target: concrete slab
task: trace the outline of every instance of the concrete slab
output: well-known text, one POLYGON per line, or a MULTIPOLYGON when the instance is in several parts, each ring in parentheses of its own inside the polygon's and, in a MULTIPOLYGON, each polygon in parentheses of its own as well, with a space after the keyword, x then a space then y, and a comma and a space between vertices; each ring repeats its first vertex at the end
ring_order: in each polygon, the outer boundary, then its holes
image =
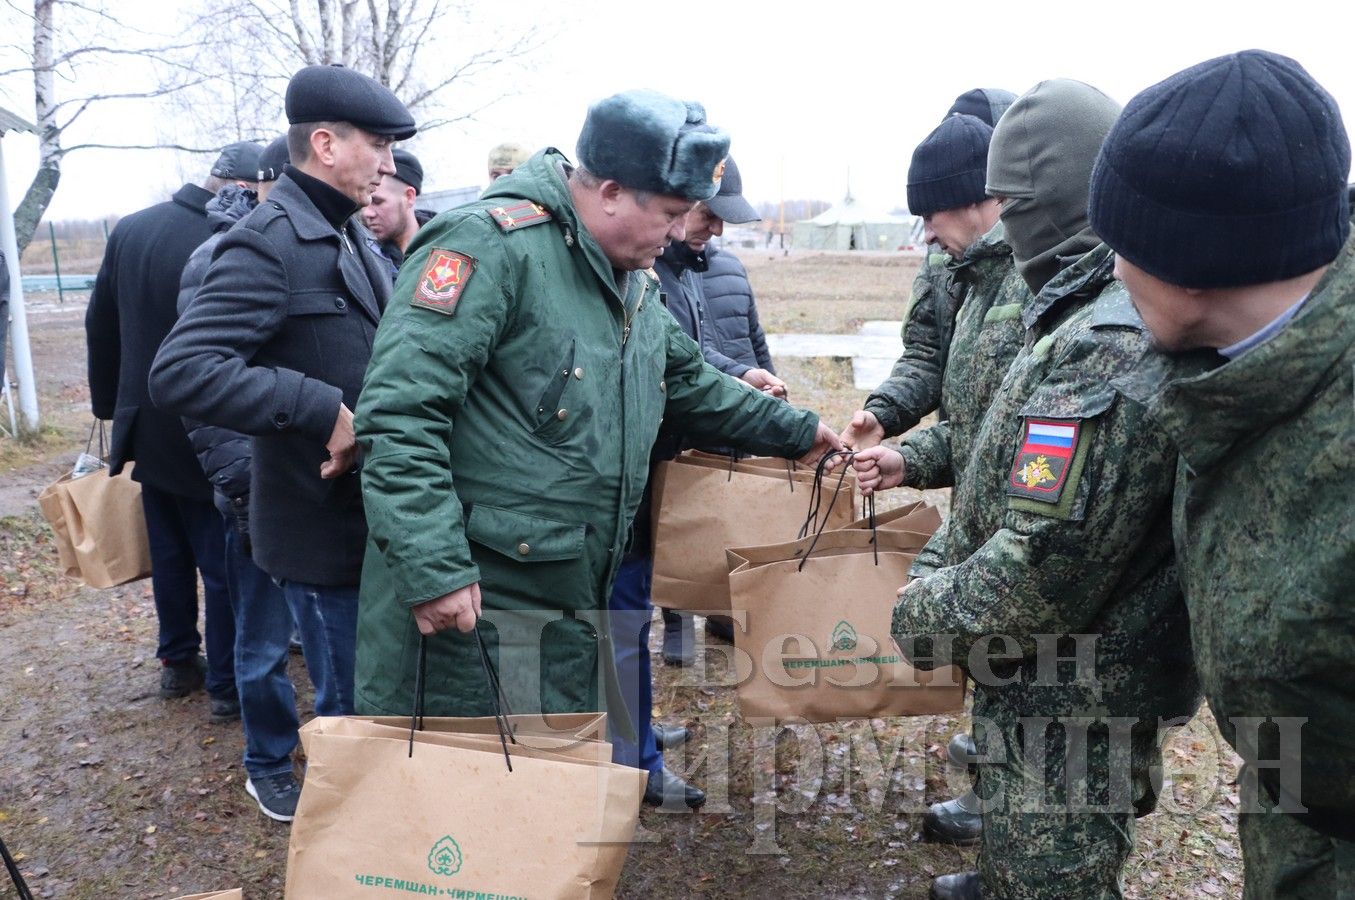
POLYGON ((819 356, 852 357, 865 356, 895 359, 901 353, 901 345, 898 336, 880 336, 844 334, 767 334, 769 351, 774 355, 797 357, 815 357, 819 356))
POLYGON ((869 320, 862 324, 859 333, 863 335, 899 337, 902 329, 903 321, 869 320))
POLYGON ((857 357, 852 359, 853 373, 853 382, 856 389, 864 391, 872 391, 878 386, 889 376, 897 357, 883 358, 857 357))

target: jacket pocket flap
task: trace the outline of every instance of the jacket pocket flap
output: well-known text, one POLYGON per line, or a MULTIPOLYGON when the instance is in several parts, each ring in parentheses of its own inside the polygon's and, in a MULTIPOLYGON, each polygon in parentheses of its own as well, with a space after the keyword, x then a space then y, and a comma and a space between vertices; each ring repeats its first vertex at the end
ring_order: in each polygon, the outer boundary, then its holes
POLYGON ((511 510, 476 503, 472 508, 466 524, 466 534, 469 539, 511 558, 524 562, 554 561, 578 558, 583 554, 585 531, 584 524, 564 523, 511 510))
POLYGON ((312 289, 310 290, 296 290, 291 292, 288 298, 287 316, 337 314, 344 314, 351 302, 340 290, 328 289, 312 289))
POLYGON ((1091 383, 1084 381, 1043 384, 1027 401, 1020 410, 1020 415, 1027 417, 1040 417, 1064 420, 1085 420, 1101 415, 1111 407, 1117 395, 1109 383, 1091 383))

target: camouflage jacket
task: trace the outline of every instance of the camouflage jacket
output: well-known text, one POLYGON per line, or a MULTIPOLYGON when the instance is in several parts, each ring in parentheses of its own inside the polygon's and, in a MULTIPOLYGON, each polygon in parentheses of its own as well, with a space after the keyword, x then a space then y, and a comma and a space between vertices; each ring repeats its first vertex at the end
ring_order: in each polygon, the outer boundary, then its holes
POLYGON ((929 253, 913 283, 901 333, 904 348, 890 375, 867 399, 863 408, 874 414, 884 428, 886 437, 898 436, 914 427, 924 416, 937 409, 942 396, 942 383, 957 305, 949 264, 951 258, 943 252, 929 253))
POLYGON ((991 400, 1023 342, 1022 306, 1034 298, 1015 267, 1003 225, 1000 221, 948 267, 961 300, 955 317, 942 379, 941 404, 945 419, 936 425, 908 435, 899 446, 905 460, 905 484, 920 489, 952 486, 963 472, 979 426, 991 400))
MULTIPOLYGON (((1348 831, 1355 798, 1355 681, 1351 677, 1355 646, 1355 240, 1353 236, 1294 319, 1275 336, 1238 357, 1193 378, 1171 378, 1160 365, 1137 376, 1124 389, 1148 400, 1151 417, 1175 440, 1181 455, 1175 501, 1174 532, 1198 665, 1206 693, 1222 733, 1242 753, 1264 760, 1282 759, 1277 732, 1264 728, 1257 748, 1254 727, 1238 727, 1234 717, 1301 717, 1302 756, 1288 761, 1300 766, 1301 802, 1312 811, 1307 823, 1326 831, 1322 823, 1344 818, 1348 831)), ((1284 781, 1274 769, 1258 770, 1273 796, 1284 781)))
POLYGON ((971 451, 975 465, 958 485, 952 499, 946 567, 912 582, 894 608, 893 630, 902 650, 921 668, 955 661, 988 686, 994 677, 1019 679, 1002 699, 1016 715, 1190 716, 1200 699, 1192 663, 1186 611, 1178 584, 1169 525, 1176 450, 1143 407, 1123 397, 1109 383, 1138 364, 1150 345, 1141 321, 1116 280, 1109 248, 1098 246, 1051 280, 1023 313, 1028 337, 987 411, 971 451), (1057 678, 1039 673, 1036 649, 1070 655, 1070 636, 1081 635, 1084 648, 1094 640, 1094 671, 1061 663, 1057 678), (977 654, 1005 652, 989 635, 1007 635, 1005 655, 993 663, 991 674, 974 664, 977 654))

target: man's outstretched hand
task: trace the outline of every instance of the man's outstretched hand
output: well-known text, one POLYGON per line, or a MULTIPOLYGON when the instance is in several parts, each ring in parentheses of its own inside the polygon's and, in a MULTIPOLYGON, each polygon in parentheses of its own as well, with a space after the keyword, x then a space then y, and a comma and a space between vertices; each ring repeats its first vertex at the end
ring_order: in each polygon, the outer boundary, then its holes
POLYGON ((739 378, 756 389, 782 399, 787 398, 787 388, 785 382, 764 368, 750 368, 739 378))
POLYGON ((863 496, 868 496, 877 491, 902 485, 904 472, 904 458, 898 451, 882 446, 875 446, 855 453, 851 460, 857 476, 857 485, 863 496))
POLYGON ((822 422, 819 422, 814 442, 809 451, 797 460, 802 464, 812 467, 816 466, 825 454, 834 451, 840 451, 844 449, 843 443, 836 433, 828 426, 822 422))
POLYGON ((844 444, 855 450, 863 450, 879 445, 885 437, 884 428, 873 413, 865 410, 858 410, 854 415, 848 427, 842 431, 841 438, 844 444))

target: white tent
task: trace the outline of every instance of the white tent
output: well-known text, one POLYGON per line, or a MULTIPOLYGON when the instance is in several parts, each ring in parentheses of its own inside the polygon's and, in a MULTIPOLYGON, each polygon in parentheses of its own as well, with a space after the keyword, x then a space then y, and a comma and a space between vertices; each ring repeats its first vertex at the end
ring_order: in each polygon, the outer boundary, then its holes
POLYGON ((855 199, 849 193, 842 202, 810 220, 793 223, 792 244, 796 249, 847 250, 896 250, 914 243, 915 216, 897 215, 870 208, 855 199))

